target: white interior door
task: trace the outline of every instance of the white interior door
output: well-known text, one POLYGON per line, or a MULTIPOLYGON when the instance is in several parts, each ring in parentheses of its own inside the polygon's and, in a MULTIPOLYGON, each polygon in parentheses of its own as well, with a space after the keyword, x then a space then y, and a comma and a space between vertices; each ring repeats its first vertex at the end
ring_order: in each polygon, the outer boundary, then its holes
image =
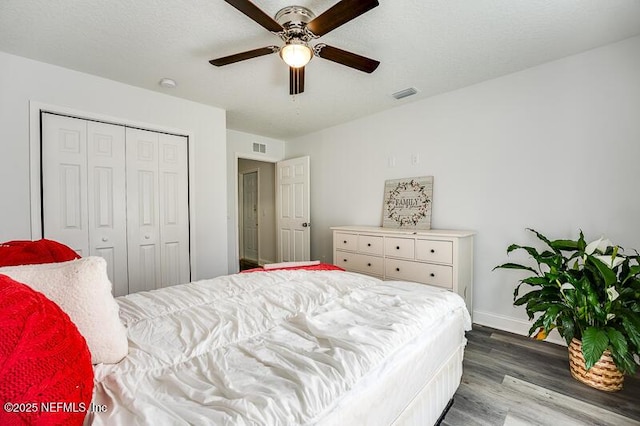
POLYGON ((161 287, 160 265, 161 257, 160 249, 159 226, 160 217, 158 200, 159 194, 159 163, 158 159, 159 133, 136 129, 126 128, 127 217, 128 225, 127 237, 129 260, 129 286, 131 292, 156 289, 161 287))
POLYGON ((79 119, 51 114, 42 114, 42 183, 43 237, 66 244, 83 257, 88 256, 90 252, 89 245, 87 191, 87 121, 79 119))
POLYGON ((309 156, 280 161, 276 166, 276 206, 277 228, 276 236, 277 242, 277 252, 278 262, 310 260, 310 185, 309 156))
POLYGON ((242 186, 242 249, 243 258, 257 262, 259 258, 258 249, 258 231, 259 227, 258 220, 258 172, 255 171, 247 173, 243 173, 242 186))
POLYGON ((159 207, 161 264, 162 268, 161 283, 163 287, 178 284, 190 282, 189 237, 188 182, 188 145, 186 137, 166 134, 159 134, 159 207))
POLYGON ((125 128, 121 126, 91 121, 87 121, 88 143, 87 147, 88 203, 88 221, 90 254, 103 257, 107 264, 107 271, 109 278, 113 284, 113 291, 115 296, 129 294, 127 261, 126 220, 126 194, 124 189, 126 185, 125 166, 125 128))
POLYGON ((113 284, 114 296, 128 294, 128 274, 127 270, 125 168, 125 127, 45 113, 42 116, 42 151, 43 237, 63 243, 71 247, 82 256, 101 256, 106 260, 108 277, 113 284))

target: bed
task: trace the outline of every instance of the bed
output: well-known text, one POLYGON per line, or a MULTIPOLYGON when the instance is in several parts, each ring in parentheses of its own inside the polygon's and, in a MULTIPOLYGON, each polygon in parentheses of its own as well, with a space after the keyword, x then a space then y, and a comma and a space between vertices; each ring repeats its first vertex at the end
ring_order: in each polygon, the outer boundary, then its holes
POLYGON ((464 332, 472 326, 463 300, 455 293, 415 283, 383 281, 368 276, 337 270, 303 270, 295 269, 230 275, 116 298, 128 338, 128 355, 118 363, 94 365, 93 404, 107 408, 104 412, 88 413, 84 422, 89 425, 366 425, 433 425, 444 411, 460 383, 465 342, 464 332))

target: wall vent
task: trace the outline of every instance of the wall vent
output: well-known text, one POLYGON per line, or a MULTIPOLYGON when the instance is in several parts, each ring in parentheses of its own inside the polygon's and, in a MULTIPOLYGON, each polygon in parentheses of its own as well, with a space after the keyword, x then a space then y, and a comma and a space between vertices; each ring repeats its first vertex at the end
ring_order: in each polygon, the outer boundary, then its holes
POLYGON ((253 152, 260 153, 266 153, 266 144, 258 143, 253 142, 253 152))
POLYGON ((411 87, 394 93, 391 95, 396 99, 401 99, 410 96, 414 95, 418 92, 416 88, 411 87))

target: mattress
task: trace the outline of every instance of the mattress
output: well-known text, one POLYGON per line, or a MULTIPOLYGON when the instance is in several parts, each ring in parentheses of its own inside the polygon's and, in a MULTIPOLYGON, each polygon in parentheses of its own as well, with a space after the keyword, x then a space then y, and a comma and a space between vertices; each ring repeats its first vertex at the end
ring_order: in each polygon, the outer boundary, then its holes
POLYGON ((121 317, 128 330, 130 353, 117 365, 95 365, 94 403, 107 405, 106 413, 89 413, 86 424, 145 424, 288 425, 293 424, 326 425, 351 419, 370 424, 390 424, 403 416, 402 412, 421 391, 435 371, 464 345, 464 329, 470 329, 470 320, 462 299, 454 293, 414 283, 381 281, 364 275, 339 271, 275 271, 226 276, 118 298, 121 317))

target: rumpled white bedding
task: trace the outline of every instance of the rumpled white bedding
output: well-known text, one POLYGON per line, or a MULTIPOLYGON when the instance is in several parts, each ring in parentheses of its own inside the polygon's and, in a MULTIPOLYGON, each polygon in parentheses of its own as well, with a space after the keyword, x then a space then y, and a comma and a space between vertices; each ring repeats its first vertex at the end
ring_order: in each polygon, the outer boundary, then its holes
POLYGON ((88 414, 86 423, 98 425, 201 425, 291 425, 316 423, 363 377, 394 354, 407 342, 437 326, 439 318, 458 310, 464 311, 465 329, 470 329, 471 323, 463 301, 457 294, 414 283, 384 282, 372 277, 342 271, 305 271, 297 270, 248 273, 221 277, 118 298, 121 317, 129 332, 129 355, 117 365, 95 365, 94 404, 107 404, 107 412, 88 414))

